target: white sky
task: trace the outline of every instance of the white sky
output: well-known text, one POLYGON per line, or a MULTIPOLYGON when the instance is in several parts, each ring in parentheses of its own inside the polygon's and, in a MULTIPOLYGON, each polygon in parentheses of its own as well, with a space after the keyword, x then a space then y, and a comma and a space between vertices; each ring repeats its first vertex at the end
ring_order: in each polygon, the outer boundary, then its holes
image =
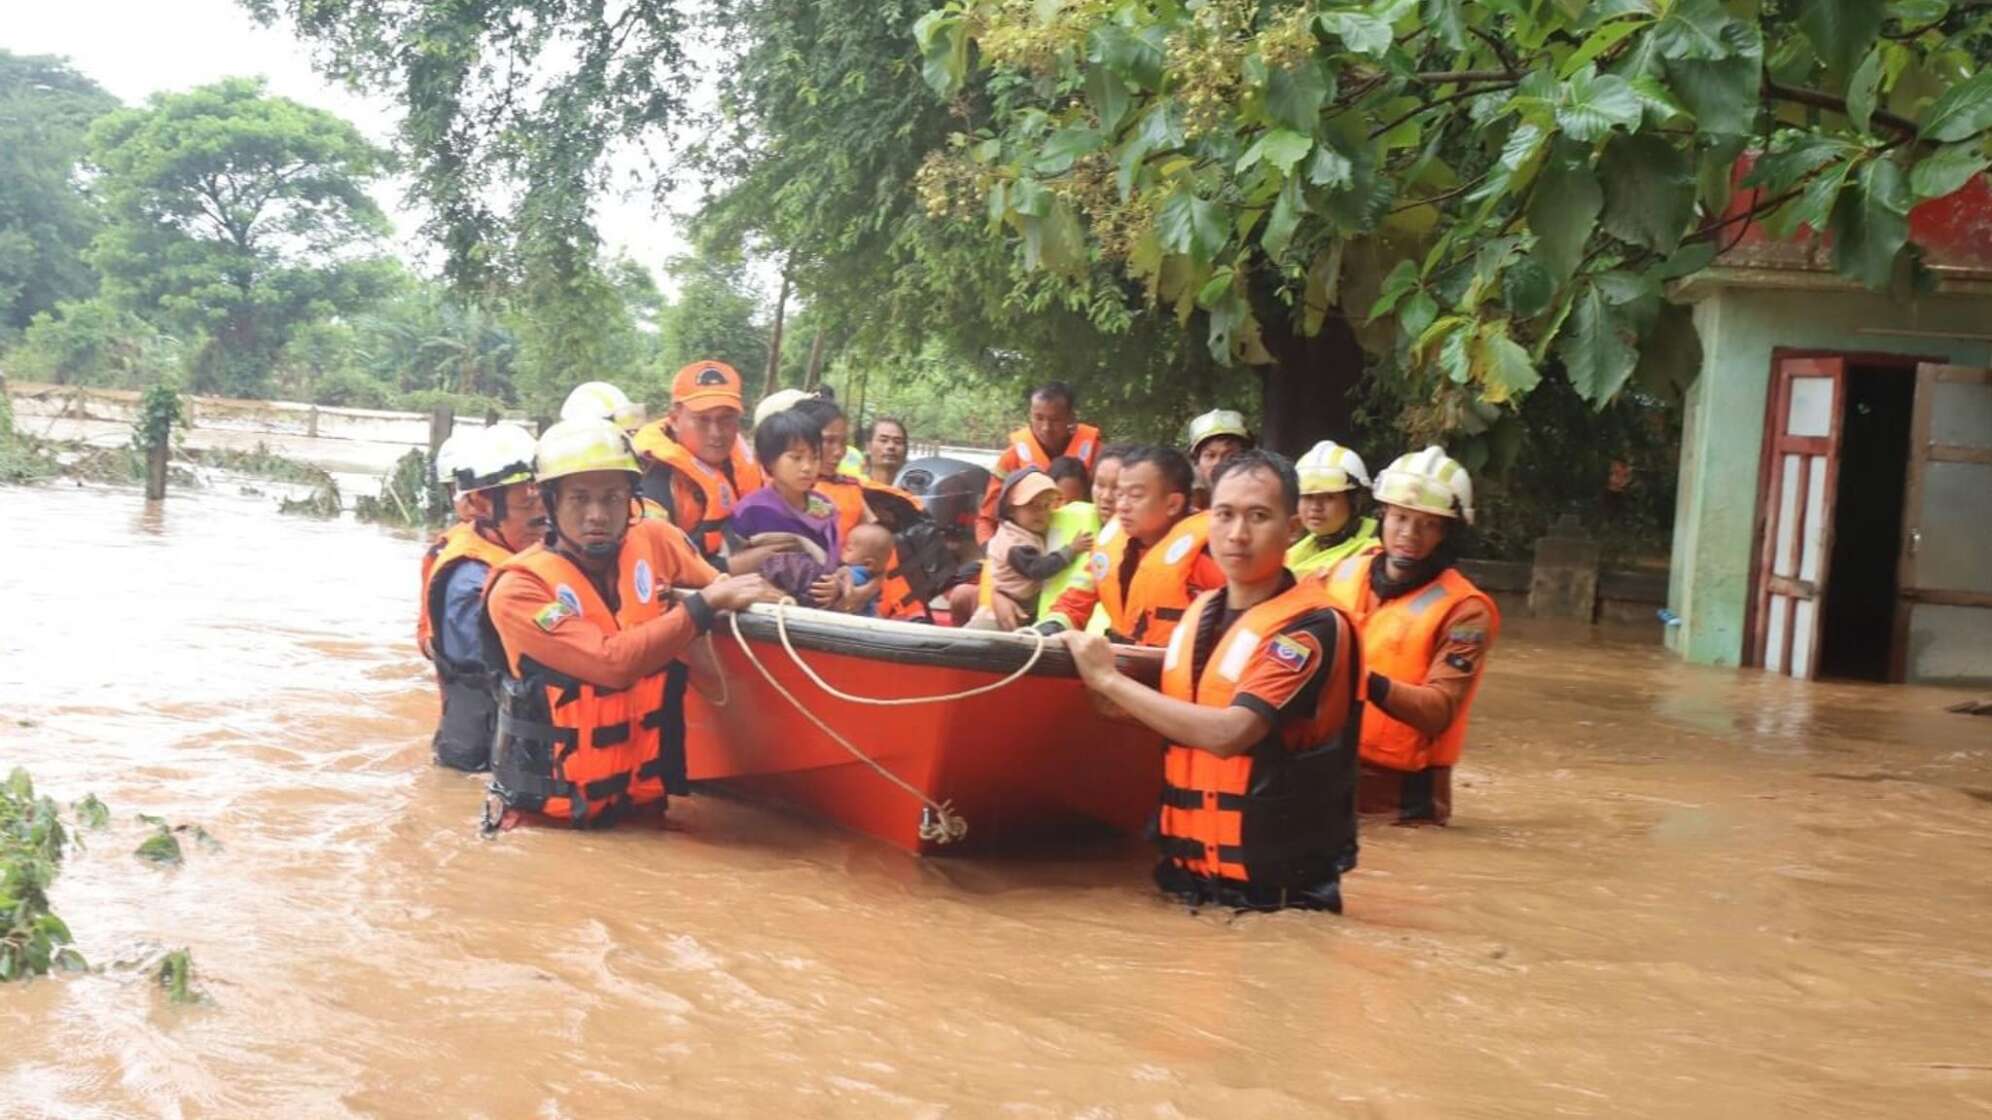
MULTIPOLYGON (((380 144, 393 142, 400 111, 387 99, 359 96, 313 72, 306 47, 283 28, 264 30, 233 0, 0 0, 0 47, 17 53, 67 55, 75 68, 127 103, 138 104, 153 92, 182 90, 231 76, 263 76, 273 93, 343 116, 380 144)), ((686 247, 671 216, 654 211, 647 195, 632 199, 602 199, 595 220, 610 250, 621 250, 658 273, 666 257, 686 247)), ((434 265, 433 252, 415 237, 422 215, 403 205, 401 183, 382 183, 373 193, 397 226, 399 253, 420 268, 434 265)))

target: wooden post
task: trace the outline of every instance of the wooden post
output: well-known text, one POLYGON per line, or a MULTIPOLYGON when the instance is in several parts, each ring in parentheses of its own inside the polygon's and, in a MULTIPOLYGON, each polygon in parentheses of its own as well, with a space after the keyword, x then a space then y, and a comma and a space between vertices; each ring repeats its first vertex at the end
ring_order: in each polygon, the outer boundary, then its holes
POLYGON ((316 439, 319 435, 320 414, 318 406, 314 403, 310 407, 307 417, 307 436, 316 439))
POLYGON ((165 499, 168 466, 170 454, 170 428, 161 433, 160 441, 147 449, 145 496, 148 501, 159 501, 165 499))
MULTIPOLYGON (((454 425, 454 413, 452 405, 444 404, 436 407, 432 414, 429 436, 429 459, 433 470, 436 457, 443 442, 452 434, 454 425)), ((447 509, 450 505, 448 493, 441 484, 443 480, 439 478, 431 496, 431 509, 447 509)))

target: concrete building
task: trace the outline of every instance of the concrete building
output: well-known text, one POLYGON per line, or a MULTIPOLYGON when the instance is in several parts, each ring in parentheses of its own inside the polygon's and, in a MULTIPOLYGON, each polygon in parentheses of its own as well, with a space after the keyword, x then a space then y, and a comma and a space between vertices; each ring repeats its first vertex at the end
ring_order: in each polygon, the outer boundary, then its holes
POLYGON ((1955 195, 1925 203, 1911 214, 1911 231, 1938 280, 1935 292, 1901 298, 1860 288, 1831 273, 1830 250, 1811 235, 1776 243, 1754 226, 1708 270, 1685 283, 1675 296, 1692 302, 1705 360, 1688 400, 1669 586, 1670 647, 1692 662, 1751 666, 1799 677, 1828 676, 1900 681, 1992 682, 1992 302, 1992 195, 1982 177, 1955 195))

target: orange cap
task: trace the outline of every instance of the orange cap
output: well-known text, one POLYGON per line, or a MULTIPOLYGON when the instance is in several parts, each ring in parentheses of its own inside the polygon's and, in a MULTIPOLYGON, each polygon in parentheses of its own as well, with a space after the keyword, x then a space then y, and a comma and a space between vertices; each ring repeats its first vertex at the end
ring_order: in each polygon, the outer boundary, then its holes
POLYGON ((672 393, 673 404, 682 404, 692 411, 703 411, 722 406, 743 409, 742 381, 738 372, 726 363, 715 360, 703 360, 686 365, 674 375, 672 393))

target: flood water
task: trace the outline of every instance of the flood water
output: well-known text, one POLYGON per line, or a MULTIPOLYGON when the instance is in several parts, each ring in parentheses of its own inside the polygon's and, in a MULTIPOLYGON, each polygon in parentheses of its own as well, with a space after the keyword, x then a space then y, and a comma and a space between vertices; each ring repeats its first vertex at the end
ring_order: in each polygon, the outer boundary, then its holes
POLYGON ((356 525, 277 519, 267 499, 182 495, 149 510, 133 491, 55 487, 1 490, 0 769, 21 764, 59 801, 97 793, 116 819, 67 862, 52 899, 98 972, 0 986, 0 1116, 597 1117, 688 1115, 1131 1117, 1954 1116, 1992 1109, 1992 720, 1944 713, 1957 692, 1801 682, 1683 666, 1651 646, 1512 626, 1493 656, 1447 830, 1368 829, 1345 916, 1189 914, 1149 893, 1137 843, 1060 861, 927 861, 749 804, 699 797, 674 804, 672 831, 475 833, 480 782, 428 764, 434 692, 411 638, 419 541, 356 525), (203 827, 221 842, 167 871, 134 860, 140 811, 203 827), (128 960, 189 946, 208 1003, 176 1007, 128 960))

